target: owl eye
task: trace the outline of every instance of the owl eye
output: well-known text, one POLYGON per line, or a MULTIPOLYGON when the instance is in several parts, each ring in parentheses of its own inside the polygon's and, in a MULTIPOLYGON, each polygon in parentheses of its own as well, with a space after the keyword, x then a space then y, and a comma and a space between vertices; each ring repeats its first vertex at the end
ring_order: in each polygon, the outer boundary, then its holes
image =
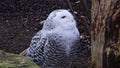
POLYGON ((60 17, 63 19, 67 17, 65 16, 60 17))

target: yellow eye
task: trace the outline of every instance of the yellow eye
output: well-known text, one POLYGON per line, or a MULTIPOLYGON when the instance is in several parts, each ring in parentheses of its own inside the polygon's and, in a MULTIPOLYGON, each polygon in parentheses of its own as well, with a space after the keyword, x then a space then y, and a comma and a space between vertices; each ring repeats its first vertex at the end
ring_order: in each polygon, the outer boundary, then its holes
POLYGON ((60 17, 63 19, 67 17, 65 16, 60 17))

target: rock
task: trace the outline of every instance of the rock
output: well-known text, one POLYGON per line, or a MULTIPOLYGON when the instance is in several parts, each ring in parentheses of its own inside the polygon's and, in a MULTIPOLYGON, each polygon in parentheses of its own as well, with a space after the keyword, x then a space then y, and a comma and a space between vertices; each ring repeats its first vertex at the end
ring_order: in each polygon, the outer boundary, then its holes
POLYGON ((3 52, 5 51, 0 51, 0 68, 40 68, 40 67, 36 65, 36 64, 25 57, 15 54, 9 53, 3 52))

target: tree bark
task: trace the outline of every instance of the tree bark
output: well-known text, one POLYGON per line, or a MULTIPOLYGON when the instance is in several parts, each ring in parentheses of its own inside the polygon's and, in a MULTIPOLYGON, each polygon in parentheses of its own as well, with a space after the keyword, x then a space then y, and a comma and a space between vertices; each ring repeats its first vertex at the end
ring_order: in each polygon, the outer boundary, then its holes
MULTIPOLYGON (((119 36, 120 38, 120 22, 117 21, 120 21, 120 0, 92 0, 92 11, 91 15, 92 13, 91 24, 91 42, 92 48, 91 46, 92 60, 93 66, 91 67, 97 68, 112 68, 115 66, 111 67, 110 67, 111 63, 112 65, 111 58, 109 57, 116 58, 111 56, 115 56, 114 52, 116 52, 113 48, 112 50, 112 45, 113 47, 117 45, 118 46, 118 50, 116 51, 120 51, 120 44, 119 40, 120 42, 119 36), (113 45, 114 43, 115 45, 113 45)), ((119 55, 120 57, 120 53, 119 52, 116 53, 119 53, 118 57, 119 55)), ((114 60, 113 58, 112 60, 114 60)))

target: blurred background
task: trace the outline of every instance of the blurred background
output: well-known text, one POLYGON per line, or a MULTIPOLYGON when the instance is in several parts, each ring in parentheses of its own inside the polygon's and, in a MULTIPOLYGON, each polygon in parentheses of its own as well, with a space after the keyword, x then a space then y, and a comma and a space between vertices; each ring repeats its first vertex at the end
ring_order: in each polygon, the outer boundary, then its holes
POLYGON ((88 27, 90 23, 90 14, 91 4, 91 0, 0 0, 0 50, 3 50, 12 53, 17 53, 17 54, 21 52, 29 46, 31 39, 34 35, 37 32, 42 29, 42 24, 40 24, 40 21, 45 20, 50 12, 56 9, 67 9, 71 11, 75 17, 77 21, 77 23, 79 30, 80 31, 82 36, 80 37, 85 38, 82 40, 84 40, 83 44, 89 46, 90 46, 90 32, 88 31, 88 27))

